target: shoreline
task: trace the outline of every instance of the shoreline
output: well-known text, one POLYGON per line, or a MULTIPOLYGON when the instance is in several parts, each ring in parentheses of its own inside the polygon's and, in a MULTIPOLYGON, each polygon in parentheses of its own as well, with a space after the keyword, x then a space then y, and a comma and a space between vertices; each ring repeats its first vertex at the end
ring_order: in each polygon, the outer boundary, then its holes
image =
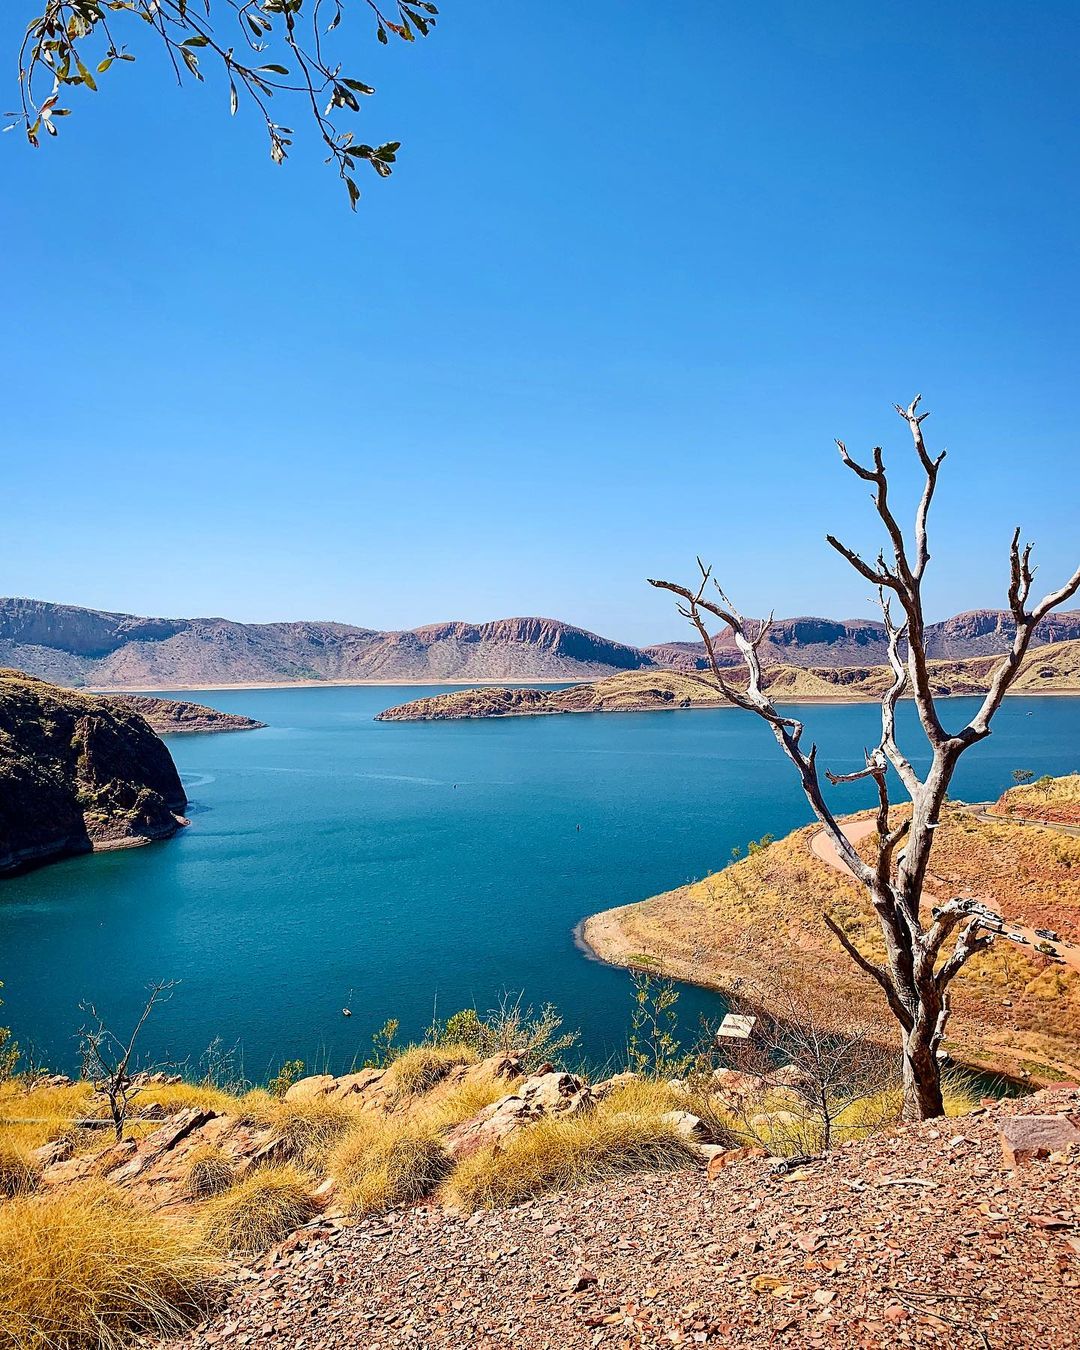
POLYGON ((158 685, 135 684, 119 686, 107 685, 62 686, 80 692, 98 694, 112 694, 216 692, 302 688, 393 687, 412 688, 430 688, 447 686, 464 689, 488 687, 518 687, 552 685, 574 685, 594 683, 609 677, 599 675, 569 679, 553 677, 516 678, 511 686, 504 679, 440 680, 434 678, 383 680, 366 679, 356 680, 314 680, 248 681, 225 683, 162 684, 158 685))

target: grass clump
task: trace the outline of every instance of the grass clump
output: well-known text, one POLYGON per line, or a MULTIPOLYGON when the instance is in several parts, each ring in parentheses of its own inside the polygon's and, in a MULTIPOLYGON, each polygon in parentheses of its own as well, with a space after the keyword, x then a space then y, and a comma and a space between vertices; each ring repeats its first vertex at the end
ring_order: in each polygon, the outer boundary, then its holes
POLYGON ((204 1199, 227 1190, 234 1180, 234 1173, 232 1165, 221 1149, 212 1145, 206 1145, 194 1151, 188 1160, 185 1175, 185 1186, 188 1196, 194 1200, 204 1199))
POLYGON ((449 1202, 464 1210, 514 1204, 546 1191, 567 1189, 587 1181, 601 1180, 634 1171, 672 1170, 701 1165, 697 1150, 654 1111, 622 1110, 618 1092, 598 1108, 563 1120, 543 1118, 494 1147, 479 1149, 459 1163, 443 1191, 449 1202))
POLYGON ((478 1052, 467 1044, 414 1045, 403 1051, 391 1064, 388 1072, 389 1080, 398 1094, 405 1096, 419 1096, 429 1091, 446 1077, 454 1068, 478 1062, 478 1052))
POLYGON ((206 1239, 212 1247, 232 1253, 254 1253, 264 1250, 313 1218, 318 1211, 309 1179, 292 1164, 257 1169, 236 1184, 206 1202, 203 1227, 206 1239))
POLYGON ((280 1142, 279 1157, 313 1168, 321 1168, 334 1144, 350 1128, 356 1117, 355 1111, 339 1103, 316 1098, 305 1101, 288 1101, 273 1097, 264 1092, 250 1092, 241 1100, 239 1112, 240 1118, 256 1127, 271 1130, 280 1142))
POLYGON ((23 1350, 111 1350, 133 1334, 173 1335, 202 1313, 213 1266, 194 1229, 145 1210, 120 1193, 100 1183, 87 1183, 52 1194, 12 1198, 0 1206, 0 1326, 3 1344, 23 1350))
POLYGON ((358 1214, 375 1212, 414 1202, 432 1193, 449 1174, 453 1164, 432 1125, 420 1122, 403 1123, 387 1117, 363 1117, 338 1145, 331 1156, 329 1166, 338 1188, 337 1194, 343 1208, 358 1214))
POLYGON ((32 1161, 29 1150, 15 1142, 0 1135, 0 1200, 28 1193, 34 1189, 37 1181, 37 1170, 32 1161))
POLYGON ((463 1082, 426 1106, 416 1118, 436 1131, 448 1131, 467 1120, 471 1119, 498 1100, 515 1091, 522 1079, 508 1080, 493 1078, 463 1082))

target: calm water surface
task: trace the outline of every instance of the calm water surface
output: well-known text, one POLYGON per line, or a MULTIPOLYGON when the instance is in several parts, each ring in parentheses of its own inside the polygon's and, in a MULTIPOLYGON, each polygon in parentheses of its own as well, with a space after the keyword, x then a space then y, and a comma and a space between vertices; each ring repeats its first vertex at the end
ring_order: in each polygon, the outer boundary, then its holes
MULTIPOLYGON (((376 724, 375 712, 430 691, 413 688, 280 689, 180 695, 268 722, 259 732, 169 738, 189 795, 191 827, 168 843, 71 860, 0 884, 0 977, 4 982, 4 1019, 58 1067, 72 1067, 80 999, 91 998, 120 1027, 134 1017, 143 983, 156 977, 183 981, 146 1034, 146 1048, 157 1056, 196 1059, 215 1036, 242 1046, 247 1073, 257 1079, 284 1056, 341 1069, 366 1050, 371 1032, 388 1017, 399 1017, 406 1037, 461 1006, 490 1007, 506 989, 558 1005, 595 1060, 618 1054, 624 1046, 632 992, 627 974, 586 958, 573 941, 573 928, 587 913, 650 896, 724 865, 733 847, 768 832, 779 836, 809 820, 808 808, 766 728, 736 710, 566 716, 452 723, 376 724)), ((973 801, 998 795, 1017 766, 1057 774, 1080 768, 1080 699, 1008 699, 990 740, 967 755, 954 794, 973 801)), ((849 771, 877 736, 875 706, 808 706, 802 713, 828 767, 849 771)), ((681 1003, 687 1022, 723 1011, 717 996, 687 989, 681 1003)), ((833 789, 837 810, 870 804, 863 785, 833 789)), ((949 722, 967 720, 975 701, 947 702, 949 722)), ((916 724, 909 704, 900 719, 910 733, 916 724)))

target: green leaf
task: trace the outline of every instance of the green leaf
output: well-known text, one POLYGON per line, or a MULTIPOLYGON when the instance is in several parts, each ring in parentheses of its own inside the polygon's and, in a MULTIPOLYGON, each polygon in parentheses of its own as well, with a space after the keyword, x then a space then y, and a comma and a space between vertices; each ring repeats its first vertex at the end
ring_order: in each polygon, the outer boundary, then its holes
POLYGON ((229 82, 230 94, 230 114, 234 116, 238 109, 238 93, 234 82, 230 76, 229 82))
POLYGON ((389 41, 384 27, 380 24, 377 31, 377 37, 380 42, 385 44, 389 41))
POLYGON ((185 40, 181 45, 185 47, 201 48, 208 45, 208 39, 200 33, 185 40))
POLYGON ((366 95, 372 95, 376 92, 374 88, 357 80, 343 77, 341 82, 356 92, 366 95))
POLYGON ((97 65, 97 73, 105 73, 111 66, 113 58, 109 57, 106 57, 97 65))
POLYGON ((350 199, 351 210, 355 211, 357 203, 361 195, 360 190, 351 177, 346 177, 345 180, 350 199))
POLYGON ((256 68, 261 71, 269 71, 278 74, 287 76, 289 72, 287 68, 279 64, 272 63, 256 68))
POLYGON ((97 91, 97 86, 90 72, 83 64, 81 60, 77 60, 76 65, 79 73, 86 87, 95 92, 97 91))

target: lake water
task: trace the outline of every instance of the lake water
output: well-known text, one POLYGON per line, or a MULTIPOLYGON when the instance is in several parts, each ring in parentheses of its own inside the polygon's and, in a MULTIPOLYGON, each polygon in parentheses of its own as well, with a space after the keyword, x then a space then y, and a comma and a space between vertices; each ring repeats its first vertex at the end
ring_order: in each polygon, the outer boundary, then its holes
MULTIPOLYGON (((170 841, 134 850, 76 858, 0 884, 0 978, 5 982, 3 1020, 56 1067, 73 1068, 80 999, 92 999, 119 1029, 134 1020, 145 981, 168 977, 182 982, 146 1031, 145 1048, 155 1056, 196 1060, 215 1036, 242 1047, 246 1072, 257 1079, 285 1056, 341 1070, 367 1051, 371 1034, 386 1018, 399 1017, 405 1037, 462 1006, 491 1007, 505 990, 556 1003, 594 1061, 618 1056, 625 1046, 632 991, 627 973, 587 958, 573 942, 574 925, 592 911, 645 898, 716 869, 752 837, 783 834, 811 818, 793 774, 763 724, 737 710, 584 715, 443 723, 376 723, 376 711, 438 689, 356 687, 179 694, 268 722, 263 731, 169 738, 189 795, 191 827, 170 841)), ((1057 774, 1080 768, 1080 699, 1007 699, 991 739, 967 754, 953 794, 973 801, 997 796, 1018 767, 1057 774)), ((877 736, 878 712, 874 705, 816 706, 801 710, 827 767, 850 771, 877 736)), ((686 1022, 723 1011, 716 995, 687 989, 681 1003, 686 1022)), ((865 784, 831 790, 838 811, 870 804, 865 784)), ((946 703, 948 722, 967 720, 973 699, 946 703)), ((914 711, 904 704, 900 720, 914 747, 914 711)))

